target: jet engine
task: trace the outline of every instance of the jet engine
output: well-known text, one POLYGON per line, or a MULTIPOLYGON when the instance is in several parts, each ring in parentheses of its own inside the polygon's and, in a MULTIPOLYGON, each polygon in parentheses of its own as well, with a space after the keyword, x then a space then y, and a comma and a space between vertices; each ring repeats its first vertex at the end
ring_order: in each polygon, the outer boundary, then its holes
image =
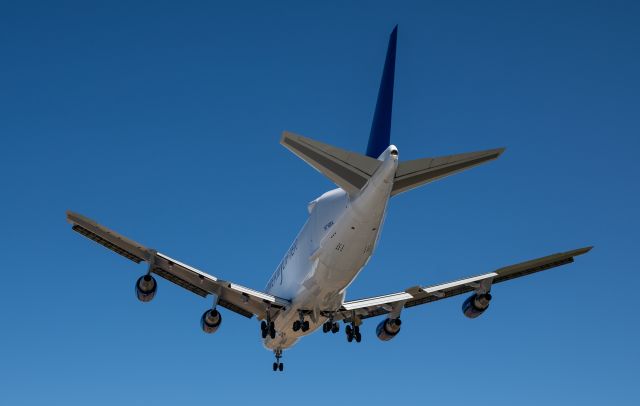
POLYGON ((201 326, 202 330, 206 333, 211 334, 216 332, 220 326, 222 321, 222 317, 220 313, 215 309, 210 309, 203 314, 201 318, 201 326))
POLYGON ((376 328, 376 334, 379 339, 383 341, 387 341, 392 339, 399 333, 401 324, 400 318, 392 319, 387 318, 378 324, 376 328))
POLYGON ((139 278, 136 283, 135 289, 137 298, 142 302, 147 302, 151 301, 154 297, 156 293, 157 289, 157 284, 155 279, 151 275, 147 274, 139 278))
POLYGON ((471 296, 464 301, 462 305, 462 310, 465 316, 472 319, 478 317, 486 311, 489 306, 492 297, 490 293, 477 294, 477 293, 471 296))

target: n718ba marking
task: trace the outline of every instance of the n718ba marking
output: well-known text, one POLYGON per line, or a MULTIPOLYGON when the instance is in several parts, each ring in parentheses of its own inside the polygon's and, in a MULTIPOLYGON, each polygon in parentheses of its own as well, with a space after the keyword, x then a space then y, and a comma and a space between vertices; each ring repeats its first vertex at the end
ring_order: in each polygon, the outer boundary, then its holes
POLYGON ((215 333, 223 322, 219 307, 249 318, 257 316, 265 347, 273 351, 276 358, 272 369, 283 371, 282 354, 302 337, 322 327, 323 332, 339 332, 339 322, 345 323, 346 340, 360 342, 362 338, 360 327, 366 318, 385 316, 375 330, 378 338, 387 341, 396 336, 401 328, 400 314, 407 308, 466 293, 470 294, 461 307, 468 318, 478 317, 488 308, 492 298, 491 289, 494 284, 573 262, 574 257, 589 252, 591 246, 555 254, 509 266, 475 276, 432 286, 414 286, 397 293, 345 302, 346 290, 366 265, 375 250, 391 197, 453 174, 495 159, 503 152, 502 148, 454 155, 399 162, 398 149, 390 143, 391 111, 393 95, 397 31, 396 26, 390 38, 366 154, 351 152, 285 131, 280 140, 281 144, 334 182, 339 187, 323 194, 308 205, 309 217, 262 292, 255 290, 213 276, 127 238, 77 213, 67 212, 67 218, 74 230, 136 263, 147 262, 147 272, 136 281, 136 296, 143 302, 151 301, 158 290, 154 274, 201 296, 213 298, 212 305, 201 317, 201 327, 207 333, 215 333))

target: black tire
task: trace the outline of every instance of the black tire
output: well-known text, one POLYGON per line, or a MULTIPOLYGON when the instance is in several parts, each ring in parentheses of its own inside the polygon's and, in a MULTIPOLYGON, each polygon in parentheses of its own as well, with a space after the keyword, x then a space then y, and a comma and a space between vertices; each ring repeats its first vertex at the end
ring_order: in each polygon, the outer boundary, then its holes
POLYGON ((266 330, 262 330, 261 333, 262 338, 265 339, 267 337, 268 333, 268 331, 266 330))
POLYGON ((345 331, 348 336, 353 334, 353 330, 351 326, 349 325, 347 325, 345 329, 345 331))
POLYGON ((323 333, 327 333, 328 329, 327 328, 327 323, 324 323, 322 328, 323 332, 323 333))
POLYGON ((264 321, 262 321, 261 324, 261 330, 263 331, 267 330, 267 323, 264 321))
POLYGON ((271 330, 270 328, 269 334, 271 338, 271 339, 275 339, 276 335, 276 332, 274 327, 272 326, 271 330))
POLYGON ((293 327, 292 328, 294 332, 298 332, 296 331, 300 330, 300 326, 301 328, 300 324, 302 324, 298 320, 293 323, 293 327))
POLYGON ((355 334, 360 334, 360 331, 359 326, 354 326, 354 329, 353 330, 355 334))
POLYGON ((353 334, 347 334, 347 339, 350 344, 352 342, 354 337, 353 334))
POLYGON ((283 363, 280 363, 278 369, 280 370, 278 371, 283 371, 284 365, 283 363))
POLYGON ((361 334, 358 331, 355 335, 355 339, 357 343, 360 343, 362 338, 361 334))
POLYGON ((305 332, 309 330, 310 328, 310 326, 309 321, 304 321, 303 326, 303 331, 305 332))
POLYGON ((333 323, 333 325, 331 327, 331 332, 334 334, 338 332, 339 332, 339 324, 337 323, 333 323))
POLYGON ((273 371, 277 371, 278 369, 278 363, 274 362, 273 365, 273 371))

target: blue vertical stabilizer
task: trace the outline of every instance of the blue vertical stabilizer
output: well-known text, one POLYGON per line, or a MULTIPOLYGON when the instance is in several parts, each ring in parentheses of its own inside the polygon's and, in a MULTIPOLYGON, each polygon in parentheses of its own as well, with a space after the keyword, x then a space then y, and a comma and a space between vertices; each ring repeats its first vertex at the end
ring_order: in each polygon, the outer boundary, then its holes
POLYGON ((396 52, 397 36, 397 25, 391 33, 385 62, 372 124, 366 155, 373 158, 377 158, 390 144, 390 137, 392 110, 394 82, 396 52))

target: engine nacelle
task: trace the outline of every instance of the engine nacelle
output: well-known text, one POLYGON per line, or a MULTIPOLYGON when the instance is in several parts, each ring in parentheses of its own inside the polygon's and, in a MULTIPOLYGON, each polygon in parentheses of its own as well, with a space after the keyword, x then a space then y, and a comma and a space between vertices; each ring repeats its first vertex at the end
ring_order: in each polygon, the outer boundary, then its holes
POLYGON ((154 297, 156 293, 157 289, 157 284, 155 279, 150 275, 144 275, 137 280, 135 288, 137 298, 142 302, 147 302, 151 301, 154 297))
POLYGON ((221 325, 222 319, 221 313, 214 309, 210 309, 203 314, 201 318, 201 327, 204 332, 210 334, 215 333, 221 325))
POLYGON ((383 341, 387 341, 392 339, 399 333, 401 324, 401 320, 399 318, 395 319, 391 319, 387 318, 378 324, 376 328, 376 334, 379 339, 383 341))
POLYGON ((472 319, 478 317, 486 311, 489 306, 492 297, 490 293, 485 293, 481 294, 474 294, 465 300, 462 305, 462 310, 465 316, 472 319))

